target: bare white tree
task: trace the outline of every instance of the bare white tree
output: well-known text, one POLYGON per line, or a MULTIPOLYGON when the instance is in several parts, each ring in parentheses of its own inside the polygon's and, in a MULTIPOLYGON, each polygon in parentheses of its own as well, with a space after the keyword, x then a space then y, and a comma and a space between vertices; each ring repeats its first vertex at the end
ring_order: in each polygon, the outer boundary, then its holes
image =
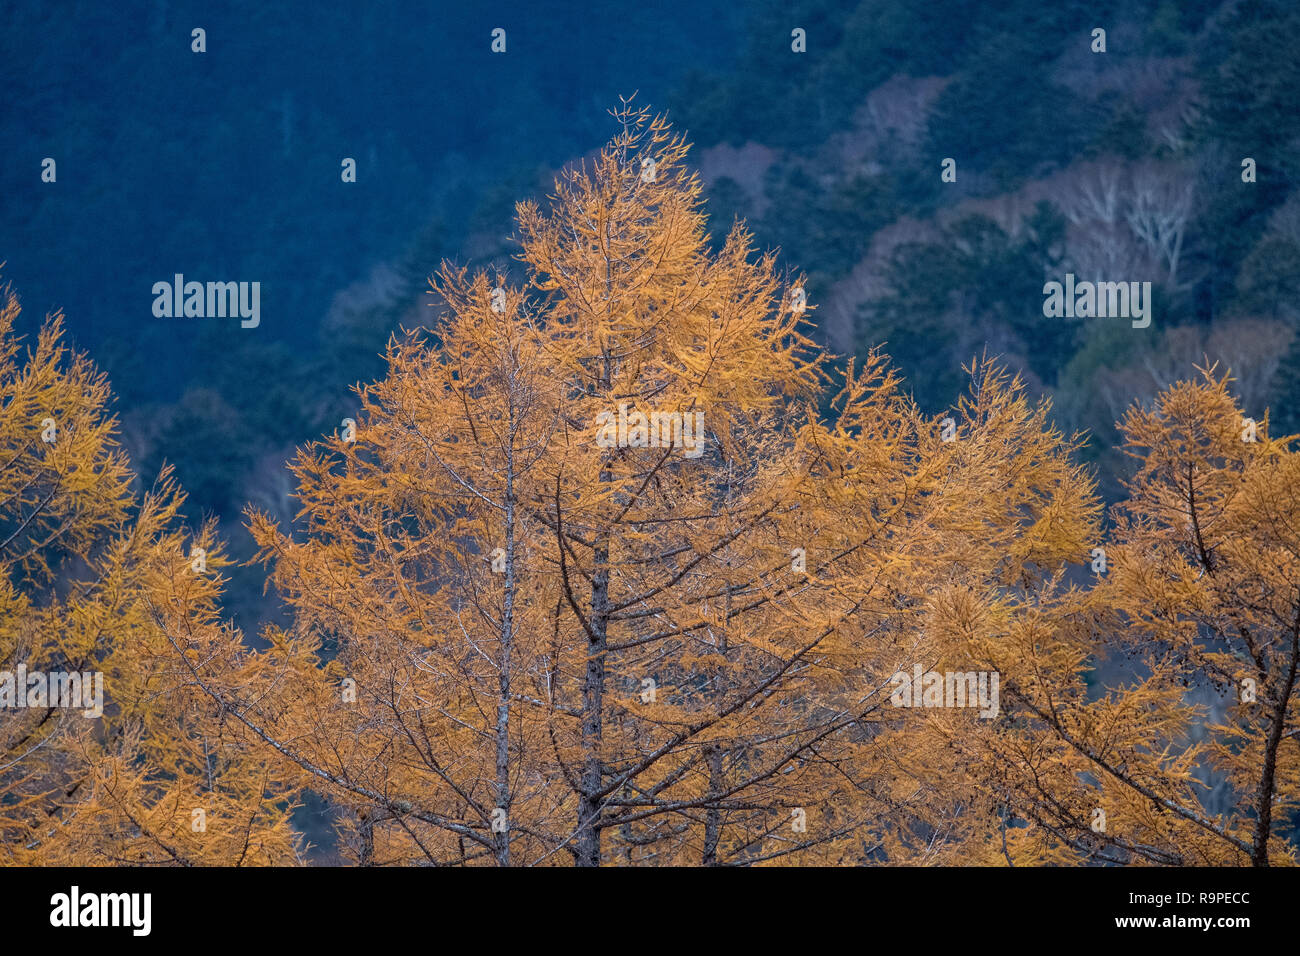
POLYGON ((1179 261, 1182 251, 1185 231, 1193 209, 1193 179, 1180 167, 1158 167, 1153 164, 1144 164, 1133 173, 1128 198, 1126 221, 1138 240, 1155 253, 1167 272, 1166 284, 1175 289, 1186 289, 1178 284, 1179 261))
POLYGON ((1072 272, 1087 279, 1112 279, 1138 270, 1175 291, 1186 291, 1193 283, 1182 268, 1185 238, 1195 210, 1194 176, 1179 163, 1145 163, 1132 168, 1113 158, 1081 166, 1073 182, 1066 180, 1066 193, 1057 201, 1069 224, 1066 261, 1072 272))

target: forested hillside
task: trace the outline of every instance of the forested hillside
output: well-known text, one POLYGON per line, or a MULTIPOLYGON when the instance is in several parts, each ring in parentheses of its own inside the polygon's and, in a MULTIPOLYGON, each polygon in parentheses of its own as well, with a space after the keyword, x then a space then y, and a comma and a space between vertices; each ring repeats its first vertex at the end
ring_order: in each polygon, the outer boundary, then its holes
MULTIPOLYGON (((747 219, 759 242, 806 271, 819 336, 845 357, 885 342, 922 407, 935 412, 955 400, 962 364, 987 348, 1023 372, 1032 389, 1054 396, 1063 425, 1089 429, 1105 495, 1118 495, 1115 423, 1130 397, 1149 397, 1207 356, 1233 371, 1247 408, 1283 429, 1300 430, 1296 294, 1300 287, 1300 201, 1294 195, 1300 12, 1285 2, 1007 5, 801 2, 704 9, 630 6, 612 19, 543 13, 528 4, 432 15, 399 3, 354 31, 340 13, 304 16, 236 2, 211 15, 165 0, 120 11, 74 4, 59 18, 19 10, 1 42, 11 102, 0 127, 24 158, 0 169, 5 269, 34 313, 63 308, 76 341, 92 348, 117 385, 130 448, 149 474, 171 461, 198 508, 230 520, 246 500, 283 501, 282 464, 293 445, 338 423, 352 384, 378 375, 385 337, 400 325, 428 322, 426 278, 442 259, 509 266, 512 205, 519 195, 544 193, 552 170, 587 153, 606 136, 609 107, 632 90, 669 113, 695 143, 718 238, 733 215, 747 219), (1104 268, 1115 262, 1153 279, 1157 322, 1140 334, 1111 322, 1041 321, 1043 279, 1104 268), (157 322, 148 312, 148 286, 179 271, 214 278, 261 278, 267 321, 255 333, 235 334, 216 323, 157 322), (158 39, 204 19, 213 47, 203 58, 158 39), (45 155, 61 156, 59 190, 44 189, 31 172, 45 155), (511 28, 507 56, 491 58, 489 33, 498 20, 511 28), (355 156, 361 172, 350 190, 338 189, 339 158, 355 156), (791 27, 806 30, 808 53, 791 54, 791 27), (1256 160, 1256 182, 1241 184, 1241 160, 1256 160), (956 182, 941 182, 941 160, 956 160, 956 182), (1092 53, 1094 27, 1106 29, 1106 53, 1092 53)), ((238 598, 246 613, 265 614, 250 590, 238 598)))

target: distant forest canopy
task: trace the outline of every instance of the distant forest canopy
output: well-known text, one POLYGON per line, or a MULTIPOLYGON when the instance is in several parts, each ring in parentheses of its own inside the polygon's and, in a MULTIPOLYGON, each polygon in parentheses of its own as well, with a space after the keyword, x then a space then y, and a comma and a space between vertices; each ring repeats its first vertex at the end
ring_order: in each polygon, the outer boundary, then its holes
MULTIPOLYGON (((1131 400, 1146 400, 1208 360, 1232 371, 1241 407, 1280 434, 1300 430, 1300 200, 1295 191, 1300 7, 1282 2, 824 2, 626 4, 604 16, 524 2, 434 10, 413 2, 348 13, 312 5, 286 9, 237 0, 216 10, 162 0, 121 10, 85 1, 11 12, 0 42, 8 100, 0 121, 7 159, 0 168, 0 261, 24 303, 28 334, 46 311, 64 309, 70 334, 111 376, 132 457, 145 482, 172 462, 192 514, 217 513, 236 558, 252 552, 239 515, 246 501, 284 518, 295 511, 285 459, 357 408, 349 387, 383 375, 382 352, 391 331, 432 321, 427 279, 442 259, 514 269, 513 204, 522 196, 545 197, 556 168, 590 155, 613 131, 608 111, 626 93, 665 111, 696 145, 687 162, 702 170, 715 241, 741 216, 787 269, 804 270, 818 336, 846 357, 882 343, 926 413, 949 408, 963 388, 962 364, 987 350, 1023 374, 1031 390, 1052 396, 1061 427, 1088 429, 1103 496, 1118 496, 1117 421, 1131 400), (1154 322, 1144 330, 1122 321, 1044 318, 1042 286, 1069 273, 1153 282, 1154 322), (150 288, 179 272, 198 281, 261 282, 261 325, 241 330, 237 319, 155 319, 150 288), (489 51, 494 27, 506 29, 506 54, 489 51), (43 158, 57 160, 57 182, 40 182, 43 158), (343 158, 357 160, 357 182, 340 182, 343 158), (207 52, 191 53, 192 28, 205 28, 207 52), (805 30, 807 53, 791 51, 792 29, 805 30), (955 182, 940 181, 943 159, 955 159, 955 182), (1243 182, 1243 159, 1255 160, 1255 182, 1243 182), (1095 28, 1105 29, 1105 53, 1093 52, 1095 28)), ((238 617, 271 616, 258 576, 236 571, 226 602, 238 617)))

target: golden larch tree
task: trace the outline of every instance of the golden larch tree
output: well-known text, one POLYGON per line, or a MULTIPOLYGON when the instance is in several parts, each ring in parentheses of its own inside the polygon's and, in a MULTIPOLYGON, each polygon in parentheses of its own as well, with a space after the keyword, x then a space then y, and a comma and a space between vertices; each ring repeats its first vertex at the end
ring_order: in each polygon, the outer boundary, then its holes
POLYGON ((950 442, 946 425, 921 414, 878 352, 836 374, 803 330, 807 299, 799 278, 784 278, 739 224, 715 247, 707 233, 698 179, 683 166, 688 144, 660 118, 626 105, 616 115, 620 130, 592 163, 564 171, 547 201, 517 207, 524 283, 445 267, 432 284, 444 314, 434 333, 394 340, 386 379, 360 390, 361 411, 336 435, 302 449, 293 465, 302 510, 291 528, 253 512, 250 525, 294 623, 268 632, 267 685, 213 698, 344 808, 349 852, 360 862, 749 864, 921 858, 962 812, 960 797, 900 760, 936 761, 917 749, 911 716, 890 703, 891 678, 922 659, 972 669, 968 636, 944 630, 951 596, 989 581, 1009 586, 1037 562, 1059 562, 1089 538, 1089 486, 1068 461, 1072 448, 1003 374, 984 374, 950 442))
POLYGON ((179 517, 184 497, 167 471, 143 497, 134 494, 132 473, 119 439, 107 381, 85 356, 65 346, 61 316, 48 319, 28 351, 14 330, 21 314, 16 294, 5 288, 0 311, 0 849, 7 862, 23 864, 113 864, 279 863, 296 860, 298 840, 288 822, 293 793, 269 754, 248 749, 245 728, 227 723, 209 697, 195 689, 180 665, 172 635, 159 626, 157 610, 180 588, 205 637, 184 652, 230 675, 242 659, 236 642, 216 625, 222 556, 209 524, 199 536, 188 535, 179 517), (205 573, 195 572, 197 548, 206 550, 205 573))

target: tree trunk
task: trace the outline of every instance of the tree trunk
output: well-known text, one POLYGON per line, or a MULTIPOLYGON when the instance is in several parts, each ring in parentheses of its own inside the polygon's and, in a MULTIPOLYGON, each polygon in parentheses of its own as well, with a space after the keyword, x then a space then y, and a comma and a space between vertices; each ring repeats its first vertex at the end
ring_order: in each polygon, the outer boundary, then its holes
POLYGON ((577 866, 599 866, 601 855, 601 832, 598 826, 603 775, 601 752, 603 729, 603 702, 606 674, 606 651, 609 608, 608 588, 609 576, 608 562, 609 552, 607 539, 602 539, 595 548, 588 655, 583 690, 582 742, 584 758, 579 797, 579 830, 576 841, 577 866))

